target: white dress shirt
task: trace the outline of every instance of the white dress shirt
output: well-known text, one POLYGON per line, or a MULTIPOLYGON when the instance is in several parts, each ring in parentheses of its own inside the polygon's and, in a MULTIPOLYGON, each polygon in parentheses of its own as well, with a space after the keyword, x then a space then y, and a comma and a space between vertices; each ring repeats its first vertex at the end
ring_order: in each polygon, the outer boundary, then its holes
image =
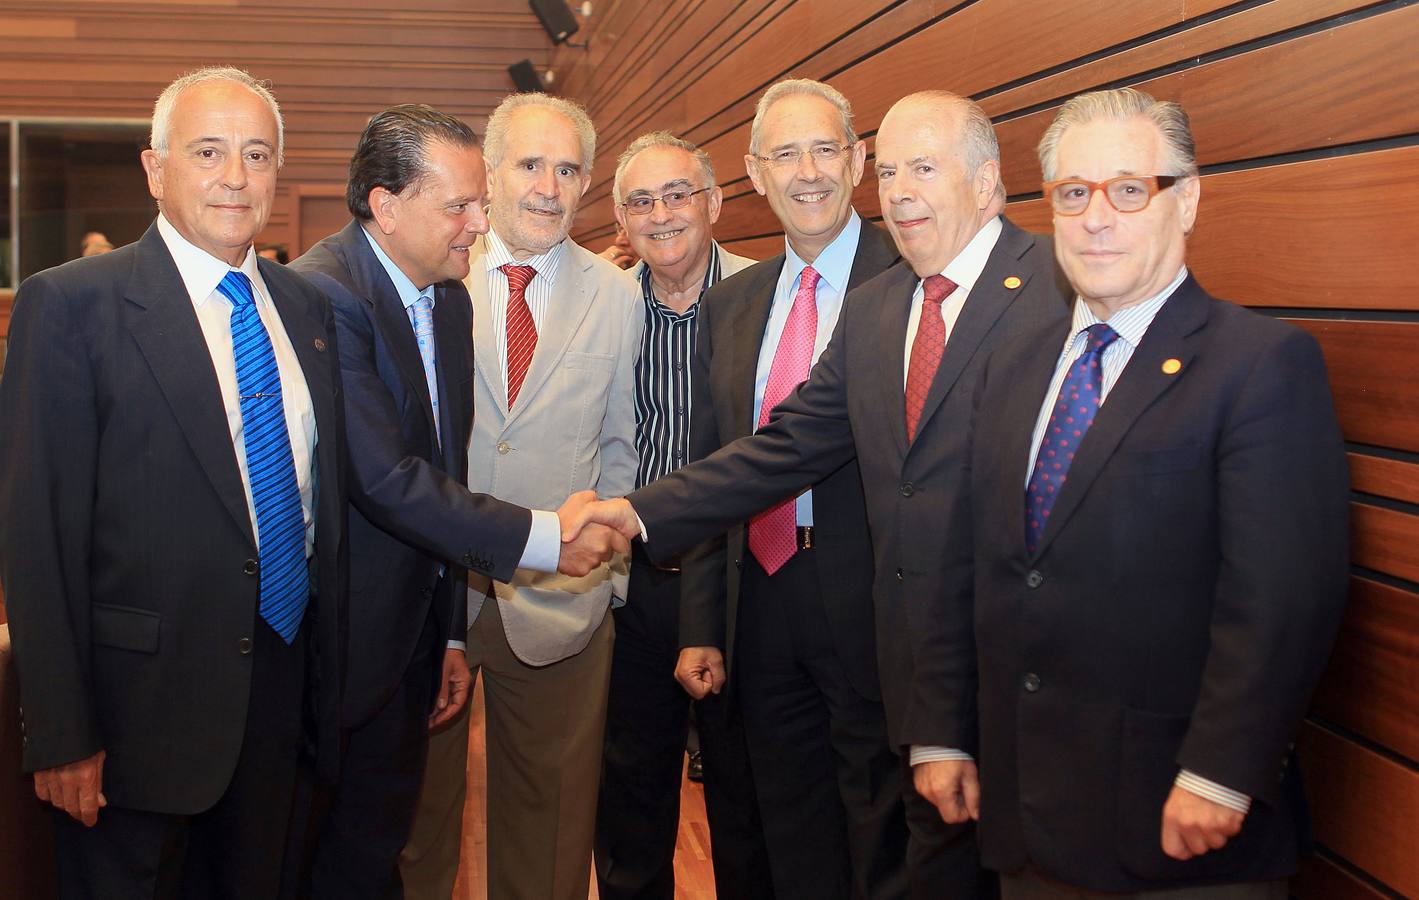
POLYGON ((318 438, 312 400, 298 359, 259 270, 254 248, 249 247, 240 267, 235 268, 190 243, 160 214, 157 219, 158 230, 176 265, 192 303, 215 370, 247 502, 253 533, 259 539, 255 508, 248 473, 231 328, 232 303, 216 289, 229 271, 241 271, 252 283, 255 307, 270 338, 280 378, 284 409, 306 529, 306 556, 312 555, 314 544, 314 496, 316 476, 313 465, 314 451, 318 438))

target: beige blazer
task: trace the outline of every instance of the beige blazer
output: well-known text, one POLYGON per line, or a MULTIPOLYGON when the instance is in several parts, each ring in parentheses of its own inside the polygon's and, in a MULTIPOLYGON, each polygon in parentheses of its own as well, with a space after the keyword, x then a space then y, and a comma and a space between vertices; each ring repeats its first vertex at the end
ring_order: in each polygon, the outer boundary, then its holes
MULTIPOLYGON (((589 488, 606 497, 623 496, 634 488, 637 456, 634 444, 634 372, 645 321, 638 292, 618 268, 569 240, 556 277, 556 293, 544 318, 531 364, 514 408, 507 409, 505 382, 490 329, 491 311, 482 239, 473 247, 470 274, 466 280, 473 307, 474 365, 474 425, 468 451, 468 487, 534 509, 557 509, 571 493, 589 488)), ((620 557, 581 578, 518 569, 511 583, 493 582, 470 571, 468 622, 473 623, 487 595, 497 596, 508 644, 519 659, 531 665, 547 665, 582 651, 611 606, 613 595, 625 598, 628 560, 620 557)))

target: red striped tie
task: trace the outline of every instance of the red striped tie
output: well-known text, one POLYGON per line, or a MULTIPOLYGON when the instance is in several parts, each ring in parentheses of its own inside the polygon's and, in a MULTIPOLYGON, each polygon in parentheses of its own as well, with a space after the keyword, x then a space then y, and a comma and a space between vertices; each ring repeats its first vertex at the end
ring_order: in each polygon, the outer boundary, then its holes
POLYGON ((508 279, 509 291, 506 322, 507 334, 507 370, 508 380, 507 405, 510 410, 516 401, 534 353, 537 340, 537 330, 525 294, 527 286, 536 274, 536 269, 530 266, 508 265, 499 266, 508 279))
POLYGON ((944 352, 946 337, 944 321, 942 315, 942 302, 958 288, 955 283, 941 275, 932 275, 925 279, 923 287, 923 301, 918 327, 911 351, 905 387, 905 401, 907 436, 910 443, 915 438, 927 396, 944 352))

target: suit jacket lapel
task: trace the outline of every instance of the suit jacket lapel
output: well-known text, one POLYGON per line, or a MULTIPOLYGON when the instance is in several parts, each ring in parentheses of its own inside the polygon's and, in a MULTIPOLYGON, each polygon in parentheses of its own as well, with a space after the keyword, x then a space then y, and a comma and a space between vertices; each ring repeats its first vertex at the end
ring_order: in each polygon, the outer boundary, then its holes
POLYGON ((1025 289, 1032 277, 1032 269, 1021 264, 1022 259, 1035 248, 1033 238, 1007 221, 1002 221, 1003 229, 976 284, 970 292, 945 346, 942 358, 923 406, 921 428, 941 405, 999 318, 1025 289), (1019 281, 1014 289, 1006 288, 1003 283, 1008 276, 1015 276, 1019 281))
POLYGON ((565 246, 558 268, 551 300, 540 325, 535 351, 519 393, 517 406, 510 410, 507 418, 510 423, 526 410, 543 385, 559 366, 572 340, 595 301, 598 290, 595 280, 586 276, 590 266, 581 259, 575 245, 565 246))
MULTIPOLYGON (((1034 430, 1045 395, 1054 376, 1056 365, 1071 323, 1067 320, 1041 332, 1018 350, 1014 358, 997 367, 993 358, 991 368, 993 377, 1011 382, 1003 408, 989 418, 1000 422, 1000 456, 1005 474, 1006 494, 991 501, 1006 504, 1008 529, 1005 539, 1013 542, 1013 546, 1024 547, 1024 516, 1028 470, 1034 430)), ((986 432, 978 425, 977 436, 986 432)))
POLYGON ((883 409, 887 411, 887 421, 899 458, 904 458, 909 449, 906 437, 904 379, 906 360, 905 337, 910 315, 912 298, 918 278, 910 267, 904 264, 893 270, 883 296, 876 301, 880 304, 878 347, 878 358, 880 366, 879 380, 883 409))
POLYGON ((172 414, 219 497, 254 548, 255 542, 249 511, 219 385, 200 325, 176 266, 154 224, 140 240, 131 279, 124 294, 127 301, 145 310, 144 315, 130 318, 130 330, 168 402, 172 414))
POLYGON ((453 412, 454 405, 462 402, 462 398, 454 396, 455 391, 466 389, 466 385, 453 383, 448 373, 462 371, 462 367, 454 365, 464 355, 464 336, 458 332, 467 326, 450 306, 459 299, 458 292, 443 283, 435 287, 434 321, 437 359, 436 374, 439 380, 440 413, 439 418, 443 466, 446 471, 454 472, 455 450, 460 438, 455 432, 453 412))
POLYGON ((492 328, 491 300, 488 288, 488 275, 486 271, 486 239, 480 239, 470 250, 471 257, 470 276, 466 283, 469 289, 473 318, 474 368, 487 387, 501 420, 506 420, 508 416, 506 386, 492 328))
MULTIPOLYGON (((335 350, 330 345, 325 323, 319 315, 321 309, 296 300, 299 289, 289 283, 294 276, 277 263, 262 260, 258 264, 302 371, 310 395, 317 426, 317 436, 322 434, 332 443, 339 441, 332 370, 339 362, 332 362, 331 355, 335 350)), ((315 465, 316 448, 312 447, 312 465, 315 465)))
POLYGON ((1170 387, 1188 374, 1195 350, 1189 337, 1206 323, 1208 298, 1190 275, 1160 310, 1081 441, 1042 535, 1037 555, 1044 551, 1078 506, 1137 418, 1170 387), (1174 374, 1166 374, 1161 363, 1170 358, 1180 361, 1182 367, 1174 374))
MULTIPOLYGON (((373 305, 375 320, 385 336, 386 342, 409 392, 420 399, 432 440, 434 423, 431 398, 417 342, 409 316, 390 277, 371 248, 358 221, 353 221, 341 232, 340 240, 356 281, 363 289, 363 297, 373 305)), ((438 312, 435 302, 435 317, 438 312)))
POLYGON ((754 416, 754 402, 758 360, 771 310, 775 290, 785 262, 782 254, 762 264, 758 270, 759 277, 735 307, 731 346, 732 356, 729 367, 731 415, 733 428, 726 441, 752 433, 757 425, 754 416))

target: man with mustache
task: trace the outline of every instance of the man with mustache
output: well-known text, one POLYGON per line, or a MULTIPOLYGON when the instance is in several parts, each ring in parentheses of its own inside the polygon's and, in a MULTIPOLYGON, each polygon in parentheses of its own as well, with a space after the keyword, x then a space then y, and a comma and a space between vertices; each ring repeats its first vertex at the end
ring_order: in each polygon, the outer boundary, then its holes
MULTIPOLYGON (((505 99, 490 117, 484 146, 491 203, 488 233, 472 247, 466 284, 472 301, 474 360, 471 380, 454 388, 472 392, 475 417, 468 453, 468 487, 509 502, 536 508, 554 507, 575 491, 614 493, 633 487, 638 459, 635 447, 634 376, 645 318, 640 298, 624 272, 566 238, 590 178, 596 132, 582 107, 542 94, 516 94, 505 99)), ((521 567, 509 574, 470 572, 468 593, 467 663, 484 674, 488 772, 488 889, 490 898, 585 899, 588 889, 614 627, 609 608, 626 597, 627 559, 620 555, 580 577, 545 575, 521 567)), ((432 739, 427 774, 411 838, 400 859, 407 896, 446 899, 453 888, 461 847, 468 718, 464 713, 432 739)))

